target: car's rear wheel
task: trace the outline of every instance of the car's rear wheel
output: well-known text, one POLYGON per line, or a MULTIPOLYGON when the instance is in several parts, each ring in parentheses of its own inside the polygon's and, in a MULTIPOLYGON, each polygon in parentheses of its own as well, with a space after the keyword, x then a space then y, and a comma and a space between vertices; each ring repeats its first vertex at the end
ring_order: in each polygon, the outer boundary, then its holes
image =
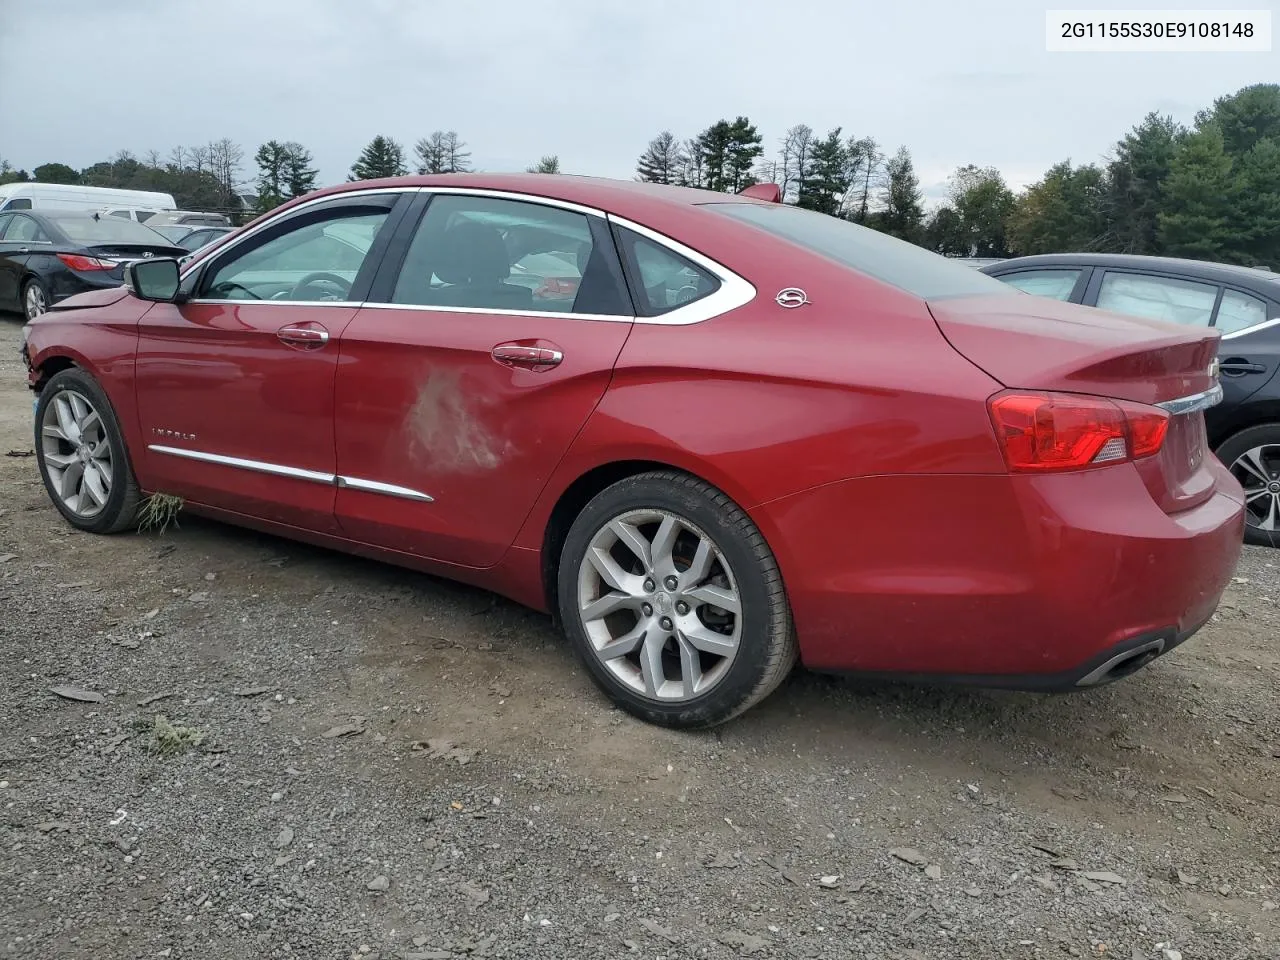
POLYGON ((119 425, 108 398, 93 377, 75 367, 56 373, 44 387, 37 404, 35 418, 35 449, 40 472, 49 496, 62 515, 76 528, 97 533, 116 533, 134 525, 141 498, 119 425))
POLYGON ((22 299, 23 309, 26 320, 30 322, 47 311, 49 304, 49 296, 42 282, 37 278, 32 277, 24 286, 22 299))
POLYGON ((1280 546, 1280 424, 1262 424, 1240 431, 1217 448, 1216 455, 1228 467, 1244 489, 1246 500, 1246 518, 1245 541, 1251 544, 1269 546, 1280 546))
POLYGON ((796 646, 789 608, 777 563, 765 540, 750 518, 722 492, 688 475, 661 470, 621 480, 595 496, 574 521, 564 545, 558 575, 558 610, 566 631, 595 680, 616 703, 644 720, 672 727, 710 726, 729 720, 768 695, 783 680, 796 661, 796 646))

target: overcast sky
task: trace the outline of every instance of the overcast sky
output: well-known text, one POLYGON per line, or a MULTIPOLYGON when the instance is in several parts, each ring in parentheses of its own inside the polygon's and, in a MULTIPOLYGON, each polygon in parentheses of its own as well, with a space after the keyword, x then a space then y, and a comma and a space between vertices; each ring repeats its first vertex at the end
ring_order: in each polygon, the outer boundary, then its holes
MULTIPOLYGON (((1196 110, 1248 83, 1280 80, 1280 51, 1250 54, 1052 54, 1045 51, 1044 10, 1070 3, 988 0, 367 0, 0 0, 0 156, 21 169, 56 160, 81 168, 126 148, 139 155, 230 136, 246 148, 245 180, 253 177, 252 153, 266 139, 295 139, 312 149, 324 183, 342 180, 365 142, 380 132, 410 145, 433 129, 456 129, 469 145, 477 168, 521 170, 545 154, 558 154, 565 172, 629 178, 648 140, 663 128, 688 138, 719 118, 746 114, 757 124, 771 153, 787 127, 797 123, 875 138, 889 150, 908 145, 927 195, 937 196, 948 174, 961 163, 997 166, 1015 188, 1036 180, 1056 160, 1095 161, 1150 110, 1190 122, 1196 110)), ((1277 0, 1193 0, 1186 8, 1274 8, 1277 0)), ((1127 4, 1093 0, 1089 7, 1123 9, 1127 4)))

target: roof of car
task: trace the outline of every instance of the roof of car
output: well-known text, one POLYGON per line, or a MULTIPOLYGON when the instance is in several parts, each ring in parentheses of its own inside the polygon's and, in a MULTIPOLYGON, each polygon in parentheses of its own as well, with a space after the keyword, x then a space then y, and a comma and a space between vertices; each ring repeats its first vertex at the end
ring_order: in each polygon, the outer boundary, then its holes
POLYGON ((686 206, 734 200, 749 203, 766 202, 747 197, 730 195, 708 190, 636 181, 572 175, 513 173, 475 173, 464 174, 414 175, 396 178, 348 182, 321 190, 311 196, 343 193, 362 189, 430 186, 455 187, 524 193, 615 211, 658 203, 686 206))
POLYGON ((1019 270, 1040 267, 1072 265, 1083 266, 1125 267, 1153 272, 1179 274, 1222 282, 1280 284, 1280 276, 1263 269, 1198 260, 1138 255, 1095 253, 1065 253, 1028 256, 1010 259, 982 268, 984 272, 1005 273, 1012 269, 1019 270))

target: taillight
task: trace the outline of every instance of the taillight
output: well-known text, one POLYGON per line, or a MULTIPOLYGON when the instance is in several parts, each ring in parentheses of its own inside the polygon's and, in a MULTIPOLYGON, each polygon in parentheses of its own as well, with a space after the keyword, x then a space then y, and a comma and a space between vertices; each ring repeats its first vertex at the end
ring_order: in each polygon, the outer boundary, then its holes
POLYGON ((58 259, 70 269, 83 272, 111 270, 118 264, 114 261, 72 254, 57 254, 58 259))
POLYGON ((1009 469, 1016 472, 1045 472, 1077 470, 1151 456, 1161 450, 1169 425, 1169 413, 1157 407, 1074 394, 1003 392, 989 399, 989 409, 999 443, 1009 469))

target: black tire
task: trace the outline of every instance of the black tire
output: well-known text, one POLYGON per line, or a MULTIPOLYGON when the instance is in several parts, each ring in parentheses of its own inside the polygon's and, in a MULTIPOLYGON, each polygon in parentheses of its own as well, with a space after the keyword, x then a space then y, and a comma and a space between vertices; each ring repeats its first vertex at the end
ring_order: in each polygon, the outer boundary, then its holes
POLYGON ((21 297, 22 312, 26 321, 30 322, 42 313, 46 311, 51 301, 47 287, 38 277, 32 277, 22 286, 21 297), (45 308, 33 315, 29 301, 31 290, 37 291, 45 308))
POLYGON ((44 387, 36 406, 34 437, 37 463, 47 492, 55 506, 68 522, 79 529, 94 533, 111 534, 135 528, 142 496, 132 469, 127 448, 114 410, 107 396, 93 377, 79 368, 69 368, 54 375, 44 387), (54 486, 47 461, 42 426, 49 407, 61 395, 71 390, 90 402, 100 418, 103 431, 111 447, 110 488, 102 508, 90 517, 81 516, 67 505, 54 486))
POLYGON ((751 519, 728 496, 699 479, 674 471, 655 471, 626 478, 607 488, 589 502, 572 524, 562 550, 557 575, 559 616, 565 632, 596 682, 616 704, 639 718, 658 725, 677 728, 708 727, 724 723, 762 700, 782 682, 798 659, 791 614, 778 565, 766 541, 751 519), (597 655, 579 610, 579 573, 593 538, 613 521, 632 511, 654 510, 693 525, 717 549, 732 572, 741 608, 738 647, 717 681, 706 692, 678 701, 659 701, 634 690, 612 673, 597 655))
MULTIPOLYGON (((1246 488, 1260 486, 1263 482, 1256 472, 1244 470, 1237 463, 1244 454, 1254 449, 1267 447, 1273 448, 1266 453, 1267 483, 1280 483, 1280 423, 1266 423, 1247 428, 1235 434, 1219 445, 1215 452, 1219 460, 1231 470, 1246 488)), ((1244 538, 1246 543, 1262 546, 1280 547, 1280 524, 1273 530, 1264 529, 1258 524, 1267 520, 1267 513, 1258 514, 1262 510, 1269 510, 1274 502, 1264 497, 1260 508, 1257 501, 1247 506, 1246 523, 1244 538)), ((1280 490, 1273 495, 1280 496, 1280 490)))

